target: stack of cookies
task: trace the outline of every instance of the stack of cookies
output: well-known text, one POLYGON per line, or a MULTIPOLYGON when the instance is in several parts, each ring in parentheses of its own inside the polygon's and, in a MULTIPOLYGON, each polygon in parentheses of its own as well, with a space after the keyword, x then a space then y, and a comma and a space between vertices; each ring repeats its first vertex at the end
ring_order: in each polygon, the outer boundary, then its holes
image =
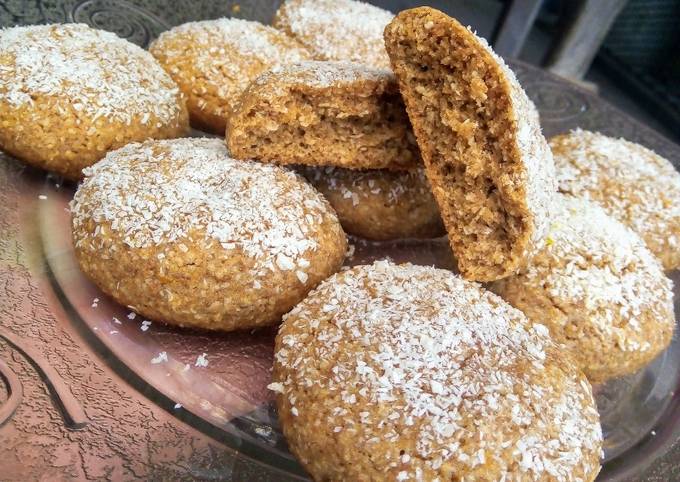
POLYGON ((226 331, 281 324, 272 379, 282 426, 292 451, 315 480, 594 480, 600 468, 602 434, 590 384, 639 371, 669 345, 674 329, 672 284, 663 272, 680 266, 680 177, 669 161, 636 144, 580 129, 548 141, 542 135, 537 111, 512 72, 483 39, 440 11, 420 7, 397 15, 354 0, 287 0, 280 6, 272 27, 244 20, 222 19, 184 24, 162 34, 146 52, 112 35, 80 25, 57 25, 0 30, 0 148, 27 162, 81 182, 71 203, 74 249, 82 271, 110 297, 152 319, 180 326, 226 331), (448 236, 461 273, 386 261, 343 270, 347 241, 345 233, 372 240, 448 236), (191 125, 226 139, 175 138, 187 132, 191 125))

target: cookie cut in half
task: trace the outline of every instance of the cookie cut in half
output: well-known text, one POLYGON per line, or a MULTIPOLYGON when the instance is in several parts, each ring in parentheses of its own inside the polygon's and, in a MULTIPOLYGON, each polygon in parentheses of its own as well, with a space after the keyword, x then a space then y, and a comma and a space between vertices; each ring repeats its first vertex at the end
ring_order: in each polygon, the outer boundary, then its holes
POLYGON ((376 67, 389 68, 389 59, 385 50, 382 31, 395 15, 390 12, 365 2, 350 0, 285 0, 279 8, 274 19, 274 26, 293 36, 308 48, 316 60, 351 61, 376 67))
POLYGON ((445 270, 382 261, 341 272, 326 280, 283 319, 276 341, 272 388, 277 394, 278 416, 289 447, 315 481, 364 480, 379 481, 532 480, 593 481, 599 470, 602 435, 590 385, 569 357, 552 342, 545 326, 530 323, 526 317, 494 294, 445 270))
POLYGON ((154 141, 128 145, 107 155, 105 159, 85 171, 86 178, 79 187, 71 204, 74 250, 82 271, 106 293, 120 303, 151 319, 175 325, 225 331, 254 328, 275 323, 321 281, 339 269, 345 257, 347 242, 336 215, 323 197, 298 175, 276 166, 230 159, 222 141, 217 139, 186 138, 169 141, 154 141))
POLYGON ((408 169, 421 164, 419 151, 393 74, 389 71, 346 62, 328 62, 308 61, 276 68, 258 77, 243 94, 229 121, 226 137, 230 152, 234 157, 284 164, 298 164, 341 167, 352 169, 408 169))
POLYGON ((371 170, 352 170, 330 167, 309 167, 298 170, 316 188, 324 195, 336 212, 344 230, 348 233, 371 240, 388 240, 406 238, 433 238, 441 236, 445 233, 438 207, 431 193, 429 183, 422 168, 405 171, 371 170))
POLYGON ((82 169, 97 162, 109 151, 137 141, 178 137, 189 132, 189 121, 185 101, 177 85, 148 52, 110 32, 94 29, 81 23, 16 27, 0 30, 0 149, 31 165, 51 171, 75 181, 82 177, 82 169))
POLYGON ((418 141, 435 198, 439 205, 462 274, 467 278, 482 281, 499 279, 517 272, 544 240, 552 197, 556 189, 552 154, 541 132, 537 112, 511 71, 483 40, 455 20, 436 10, 423 7, 401 12, 385 29, 385 43, 418 141))
POLYGON ((660 264, 637 234, 605 213, 602 208, 593 203, 569 196, 559 195, 555 215, 544 248, 533 257, 527 269, 518 275, 493 283, 492 289, 517 308, 523 311, 529 319, 546 325, 557 342, 566 346, 592 383, 597 383, 635 372, 649 363, 670 344, 675 326, 672 283, 665 275, 660 264))
POLYGON ((553 137, 550 142, 555 161, 559 191, 596 202, 609 214, 632 229, 643 238, 649 248, 661 261, 666 271, 680 267, 680 175, 669 160, 638 144, 592 132, 577 129, 569 133, 553 137))
POLYGON ((196 127, 215 134, 224 135, 226 121, 240 94, 256 76, 280 63, 295 62, 311 58, 306 49, 294 39, 282 32, 254 21, 229 18, 185 23, 162 33, 150 46, 149 50, 178 84, 186 96, 192 124, 196 127))

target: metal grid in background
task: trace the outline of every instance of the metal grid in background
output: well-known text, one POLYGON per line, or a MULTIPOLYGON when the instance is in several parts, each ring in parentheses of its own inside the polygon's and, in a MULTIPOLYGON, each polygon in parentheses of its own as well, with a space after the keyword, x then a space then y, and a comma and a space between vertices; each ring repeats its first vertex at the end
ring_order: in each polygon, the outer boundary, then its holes
POLYGON ((680 139, 680 47, 680 0, 630 0, 615 21, 602 46, 596 60, 597 66, 603 68, 614 81, 618 82, 634 96, 642 102, 651 113, 667 124, 676 137, 680 139))

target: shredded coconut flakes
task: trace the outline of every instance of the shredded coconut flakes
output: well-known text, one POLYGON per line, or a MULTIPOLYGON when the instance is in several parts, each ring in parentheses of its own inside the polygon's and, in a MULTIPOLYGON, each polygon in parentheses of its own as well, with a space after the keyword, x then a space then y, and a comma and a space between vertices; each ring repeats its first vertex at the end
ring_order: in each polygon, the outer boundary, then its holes
POLYGON ((53 96, 64 99, 68 105, 94 119, 101 117, 129 124, 136 115, 144 123, 149 122, 151 112, 159 122, 171 122, 179 113, 179 89, 150 54, 139 47, 109 32, 93 29, 83 24, 65 24, 17 27, 0 30, 0 101, 19 107, 32 103, 35 97, 53 96))

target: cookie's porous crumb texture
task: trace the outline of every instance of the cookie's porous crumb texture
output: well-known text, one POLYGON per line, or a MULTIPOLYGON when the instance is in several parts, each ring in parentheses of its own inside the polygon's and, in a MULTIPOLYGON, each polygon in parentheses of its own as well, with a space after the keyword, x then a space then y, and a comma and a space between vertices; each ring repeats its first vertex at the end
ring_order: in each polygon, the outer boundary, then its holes
POLYGON ((287 0, 279 7, 273 22, 274 26, 293 36, 306 46, 316 60, 351 61, 376 67, 389 68, 389 59, 385 50, 383 38, 384 27, 395 17, 392 13, 364 2, 352 0, 287 0))
POLYGON ((151 45, 149 49, 178 84, 186 96, 192 123, 195 127, 224 136, 226 121, 232 108, 241 93, 256 76, 280 63, 295 62, 311 58, 309 53, 295 40, 282 32, 254 21, 226 18, 186 23, 162 33, 151 45))
POLYGON ((524 273, 494 283, 492 289, 534 321, 543 323, 550 329, 553 339, 566 346, 593 384, 635 372, 650 362, 670 344, 675 324, 672 283, 664 274, 660 264, 637 234, 608 215, 597 205, 581 199, 559 195, 555 214, 544 248, 533 258, 524 273))
POLYGON ((422 168, 409 171, 365 170, 352 170, 329 167, 310 167, 298 167, 300 173, 306 177, 312 185, 324 195, 336 212, 344 230, 350 234, 373 240, 387 240, 403 238, 432 238, 442 236, 445 232, 438 207, 431 193, 429 183, 422 168))
POLYGON ((424 7, 401 12, 385 29, 386 46, 418 141, 435 197, 438 201, 461 272, 465 277, 481 281, 500 279, 518 271, 538 246, 543 242, 548 222, 551 200, 556 188, 552 156, 540 129, 537 111, 520 86, 514 75, 500 58, 496 56, 485 41, 453 19, 436 10, 424 7))
POLYGON ((394 76, 390 71, 347 62, 306 61, 277 67, 263 74, 254 81, 243 94, 228 123, 227 142, 232 156, 282 164, 330 165, 353 169, 385 169, 403 170, 421 165, 420 154, 394 76))
POLYGON ((272 390, 276 390, 279 418, 290 448, 315 480, 537 480, 592 481, 598 473, 602 439, 598 415, 588 381, 550 340, 546 327, 528 322, 522 313, 481 287, 443 270, 381 261, 369 266, 359 266, 330 277, 285 317, 277 338, 272 390))
POLYGON ((73 238, 76 256, 83 272, 111 297, 148 318, 172 324, 219 330, 243 329, 276 323, 317 284, 340 268, 348 244, 335 214, 323 197, 298 175, 275 166, 230 159, 222 140, 192 138, 131 144, 108 154, 104 160, 85 170, 86 177, 71 203, 73 238))
POLYGON ((83 24, 65 24, 17 27, 0 30, 0 149, 32 165, 52 171, 73 180, 82 178, 81 169, 99 160, 109 151, 131 142, 154 138, 173 138, 188 132, 188 116, 184 100, 177 86, 148 52, 110 32, 93 29, 83 24))
POLYGON ((554 137, 550 141, 555 160, 559 191, 596 202, 609 214, 632 229, 643 238, 649 248, 661 260, 666 271, 680 267, 680 176, 669 160, 638 144, 621 139, 612 138, 598 133, 577 129, 569 133, 554 137))

